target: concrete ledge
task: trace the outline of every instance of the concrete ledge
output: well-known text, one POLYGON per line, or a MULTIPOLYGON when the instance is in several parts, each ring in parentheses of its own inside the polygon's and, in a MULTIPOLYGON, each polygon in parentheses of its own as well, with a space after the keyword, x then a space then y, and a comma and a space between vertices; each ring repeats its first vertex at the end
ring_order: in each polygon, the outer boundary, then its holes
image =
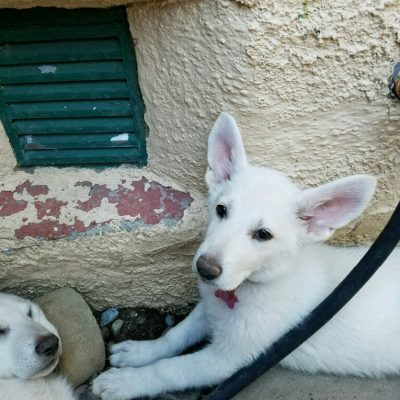
POLYGON ((379 379, 375 380, 371 379, 352 377, 343 377, 324 375, 312 375, 286 370, 280 367, 276 367, 265 374, 235 397, 234 400, 334 400, 398 400, 400 391, 400 378, 379 379))

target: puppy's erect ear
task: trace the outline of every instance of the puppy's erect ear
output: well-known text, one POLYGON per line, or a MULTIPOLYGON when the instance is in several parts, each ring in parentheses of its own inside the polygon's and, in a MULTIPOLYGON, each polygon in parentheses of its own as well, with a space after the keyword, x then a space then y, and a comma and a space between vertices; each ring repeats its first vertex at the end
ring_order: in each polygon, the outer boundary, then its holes
POLYGON ((305 190, 299 195, 298 204, 298 216, 305 224, 309 238, 320 241, 328 239, 335 230, 344 226, 361 214, 367 206, 371 199, 375 190, 376 182, 375 178, 365 175, 356 175, 340 179, 313 189, 305 190))
POLYGON ((247 164, 246 156, 239 129, 234 119, 230 114, 223 112, 219 116, 214 125, 209 136, 208 145, 208 164, 209 168, 206 175, 206 181, 209 187, 210 187, 230 179, 234 173, 247 164))

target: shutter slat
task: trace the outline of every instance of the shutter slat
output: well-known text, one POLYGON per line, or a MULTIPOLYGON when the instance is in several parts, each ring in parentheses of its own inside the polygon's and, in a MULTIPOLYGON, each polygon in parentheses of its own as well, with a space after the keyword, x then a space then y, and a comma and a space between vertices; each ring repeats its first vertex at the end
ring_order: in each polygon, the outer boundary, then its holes
POLYGON ((9 106, 10 115, 12 120, 19 119, 45 118, 82 117, 115 116, 131 116, 131 109, 129 100, 92 100, 90 101, 68 101, 46 102, 16 103, 9 106))
POLYGON ((145 160, 139 149, 135 148, 114 148, 110 149, 84 149, 62 150, 39 150, 25 151, 24 153, 25 157, 24 164, 28 166, 41 165, 60 165, 83 164, 96 164, 130 162, 144 162, 145 160))
POLYGON ((57 137, 46 135, 36 135, 22 136, 19 138, 21 146, 25 150, 44 150, 67 149, 88 149, 105 148, 138 147, 138 142, 137 135, 133 132, 121 134, 117 133, 109 134, 98 134, 76 135, 57 135, 57 137))
POLYGON ((126 81, 101 81, 99 82, 81 82, 59 83, 37 84, 27 84, 8 86, 3 86, 1 91, 3 100, 7 103, 14 102, 40 101, 53 100, 66 100, 105 99, 122 99, 130 97, 126 81))
POLYGON ((4 84, 11 84, 57 82, 67 82, 87 80, 115 80, 125 78, 124 68, 121 61, 98 61, 96 62, 62 63, 52 63, 17 66, 0 66, 0 81, 4 84))
POLYGON ((96 39, 87 39, 48 41, 22 42, 24 43, 6 43, 0 46, 0 65, 15 64, 41 63, 94 60, 103 60, 122 59, 120 44, 118 38, 98 38, 96 39))
POLYGON ((125 117, 112 117, 108 118, 75 118, 53 119, 42 119, 20 120, 14 121, 13 125, 17 135, 38 134, 47 134, 49 135, 75 133, 102 133, 113 132, 121 133, 130 132, 135 130, 135 126, 133 118, 125 117))

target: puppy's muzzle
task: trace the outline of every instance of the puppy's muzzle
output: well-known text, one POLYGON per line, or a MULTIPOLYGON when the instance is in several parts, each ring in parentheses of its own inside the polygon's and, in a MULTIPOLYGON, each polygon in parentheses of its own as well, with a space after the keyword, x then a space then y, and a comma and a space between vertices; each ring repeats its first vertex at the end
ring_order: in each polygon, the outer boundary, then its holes
POLYGON ((57 352, 59 347, 59 341, 58 337, 52 334, 51 335, 45 336, 40 338, 35 348, 35 350, 38 355, 50 357, 50 356, 54 356, 57 352))
POLYGON ((198 259, 196 263, 197 270, 199 274, 203 279, 208 280, 213 280, 217 278, 221 275, 222 271, 222 269, 218 262, 215 258, 202 255, 198 259))

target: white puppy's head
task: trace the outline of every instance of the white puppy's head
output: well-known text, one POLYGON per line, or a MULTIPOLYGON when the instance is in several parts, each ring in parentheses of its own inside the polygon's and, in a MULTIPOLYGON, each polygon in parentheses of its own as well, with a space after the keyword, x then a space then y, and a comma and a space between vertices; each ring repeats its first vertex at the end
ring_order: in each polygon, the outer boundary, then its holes
POLYGON ((313 189, 302 190, 292 182, 285 174, 268 168, 250 165, 247 160, 239 130, 233 118, 228 113, 222 113, 215 123, 210 134, 208 145, 208 168, 206 179, 209 190, 209 223, 205 238, 197 252, 193 262, 193 270, 199 274, 203 280, 224 291, 234 290, 245 280, 252 282, 268 282, 281 275, 287 268, 287 258, 299 252, 305 242, 325 240, 331 236, 335 229, 342 227, 361 214, 370 201, 375 189, 375 179, 365 175, 350 176, 313 189))
POLYGON ((29 301, 16 296, 0 293, 0 378, 13 378, 30 379, 45 376, 54 370, 61 354, 61 344, 57 330, 48 320, 39 306, 29 301))

